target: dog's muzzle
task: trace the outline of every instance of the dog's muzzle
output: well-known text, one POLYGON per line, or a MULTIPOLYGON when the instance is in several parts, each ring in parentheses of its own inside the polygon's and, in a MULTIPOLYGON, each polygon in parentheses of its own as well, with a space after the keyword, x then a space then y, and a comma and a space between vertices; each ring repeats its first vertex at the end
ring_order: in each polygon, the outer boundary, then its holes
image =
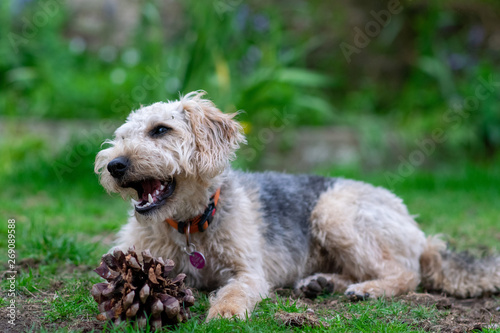
POLYGON ((144 214, 162 206, 173 194, 176 184, 175 180, 171 175, 162 179, 148 178, 144 176, 137 180, 129 179, 130 175, 126 175, 132 165, 131 161, 126 156, 121 156, 114 159, 108 163, 107 168, 110 173, 116 180, 120 187, 125 188, 133 188, 137 193, 138 200, 132 199, 135 209, 139 213, 144 214))
POLYGON ((123 177, 130 166, 130 161, 127 157, 123 156, 121 156, 114 159, 108 163, 107 168, 110 173, 114 178, 119 179, 123 177))

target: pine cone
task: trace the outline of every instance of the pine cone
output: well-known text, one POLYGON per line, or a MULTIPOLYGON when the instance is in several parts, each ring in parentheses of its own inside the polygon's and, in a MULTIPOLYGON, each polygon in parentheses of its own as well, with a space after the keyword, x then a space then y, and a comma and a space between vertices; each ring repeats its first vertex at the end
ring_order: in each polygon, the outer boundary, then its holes
POLYGON ((189 307, 194 305, 195 299, 191 290, 184 285, 185 274, 179 274, 173 280, 167 277, 174 266, 174 262, 168 258, 165 262, 161 257, 154 259, 149 250, 142 251, 143 263, 139 263, 135 248, 131 247, 126 254, 117 249, 113 254, 105 254, 102 258, 100 266, 93 271, 109 282, 107 283, 97 283, 92 288, 91 293, 97 303, 100 313, 96 318, 100 320, 110 320, 117 324, 126 320, 135 320, 140 327, 146 326, 149 317, 152 329, 159 329, 164 325, 169 325, 184 322, 190 317, 189 307))

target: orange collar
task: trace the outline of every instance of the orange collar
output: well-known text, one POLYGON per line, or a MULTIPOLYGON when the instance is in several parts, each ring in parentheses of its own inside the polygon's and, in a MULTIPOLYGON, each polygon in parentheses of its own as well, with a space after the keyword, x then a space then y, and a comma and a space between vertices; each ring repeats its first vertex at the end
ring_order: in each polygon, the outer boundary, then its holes
POLYGON ((182 234, 184 234, 187 230, 191 234, 195 233, 199 231, 202 232, 206 230, 209 225, 212 221, 215 214, 218 201, 220 194, 220 187, 216 192, 210 199, 209 204, 205 210, 202 214, 187 221, 180 222, 176 222, 175 220, 168 218, 165 221, 171 226, 182 234))

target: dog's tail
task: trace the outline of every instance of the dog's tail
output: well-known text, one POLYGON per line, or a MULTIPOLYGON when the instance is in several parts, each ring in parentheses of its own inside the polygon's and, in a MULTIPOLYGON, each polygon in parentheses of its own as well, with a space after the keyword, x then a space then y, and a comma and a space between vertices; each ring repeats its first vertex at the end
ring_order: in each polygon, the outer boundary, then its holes
POLYGON ((440 291, 452 296, 461 298, 476 297, 487 294, 491 294, 500 293, 500 257, 492 257, 478 258, 466 253, 456 253, 449 250, 444 242, 435 236, 427 238, 427 246, 420 258, 422 285, 426 290, 440 291))

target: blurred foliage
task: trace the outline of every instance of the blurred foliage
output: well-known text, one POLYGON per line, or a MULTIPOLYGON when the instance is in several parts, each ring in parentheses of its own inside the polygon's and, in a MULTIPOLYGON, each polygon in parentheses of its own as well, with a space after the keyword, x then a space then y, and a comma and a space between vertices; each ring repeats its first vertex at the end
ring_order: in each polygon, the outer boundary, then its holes
MULTIPOLYGON (((363 118, 371 122, 374 115, 388 127, 368 124, 361 127, 373 130, 366 136, 371 140, 375 135, 384 136, 388 129, 396 132, 405 142, 400 144, 414 149, 416 141, 431 137, 435 129, 442 129, 447 139, 440 145, 445 156, 454 157, 466 155, 478 157, 491 157, 500 148, 500 109, 499 105, 500 87, 500 20, 500 3, 493 1, 401 1, 401 12, 390 16, 388 24, 374 37, 370 37, 367 26, 371 22, 379 22, 374 15, 388 10, 388 3, 358 0, 354 4, 344 1, 340 4, 332 4, 316 1, 310 14, 315 19, 320 16, 334 18, 328 26, 322 24, 313 29, 315 35, 328 42, 308 55, 308 67, 315 69, 322 68, 335 77, 340 86, 332 91, 337 109, 342 110, 344 117, 355 123, 363 122, 363 118), (342 41, 354 46, 357 34, 353 28, 358 28, 368 36, 369 44, 351 56, 351 63, 347 62, 339 46, 342 41)), ((306 28, 304 33, 310 33, 310 28, 306 28)))
POLYGON ((1 41, 2 54, 8 54, 1 63, 2 89, 0 100, 3 112, 8 115, 77 118, 123 117, 133 109, 159 100, 174 99, 181 93, 202 89, 225 111, 251 110, 251 116, 266 122, 266 116, 272 109, 288 105, 289 111, 297 115, 297 121, 307 119, 311 123, 319 123, 330 115, 331 107, 325 100, 316 96, 319 88, 330 86, 332 80, 328 77, 294 65, 303 52, 300 45, 287 51, 286 35, 279 21, 259 14, 262 21, 258 27, 255 22, 256 15, 246 6, 235 7, 222 13, 210 2, 186 1, 184 14, 188 27, 182 35, 166 44, 159 8, 152 2, 146 2, 142 8, 141 21, 130 44, 122 49, 104 45, 98 52, 75 49, 64 36, 66 17, 62 8, 53 20, 38 29, 35 37, 24 40, 25 21, 19 18, 34 17, 40 10, 35 2, 20 14, 10 16, 4 14, 2 30, 10 30, 20 38, 16 45, 20 51, 12 53, 12 44, 8 38, 1 41), (139 61, 131 63, 130 57, 139 57, 139 61), (310 111, 307 118, 303 116, 303 111, 310 111))
POLYGON ((277 1, 272 2, 229 0, 179 2, 182 25, 173 30, 165 20, 165 4, 160 1, 144 1, 140 7, 140 19, 127 44, 122 46, 102 45, 97 49, 88 48, 84 39, 68 34, 72 19, 64 4, 42 24, 32 25, 36 17, 45 10, 42 1, 9 0, 0 5, 0 30, 8 37, 0 39, 0 114, 11 117, 123 119, 131 109, 160 100, 173 99, 192 90, 204 89, 224 112, 244 110, 239 119, 244 121, 251 142, 259 136, 259 129, 285 125, 290 130, 301 125, 349 124, 362 131, 368 146, 385 136, 388 129, 399 133, 407 147, 414 147, 417 140, 431 136, 435 129, 442 129, 447 135, 440 149, 450 158, 467 152, 473 156, 492 156, 500 146, 499 75, 500 25, 497 21, 500 5, 493 1, 443 1, 438 3, 419 1, 401 2, 403 11, 390 17, 391 21, 357 53, 352 54, 352 62, 347 62, 339 45, 345 42, 353 45, 357 28, 364 31, 367 23, 375 20, 372 13, 387 9, 387 3, 364 0, 353 2, 292 1, 289 6, 277 1), (477 88, 492 80, 484 98, 478 98, 477 88))

